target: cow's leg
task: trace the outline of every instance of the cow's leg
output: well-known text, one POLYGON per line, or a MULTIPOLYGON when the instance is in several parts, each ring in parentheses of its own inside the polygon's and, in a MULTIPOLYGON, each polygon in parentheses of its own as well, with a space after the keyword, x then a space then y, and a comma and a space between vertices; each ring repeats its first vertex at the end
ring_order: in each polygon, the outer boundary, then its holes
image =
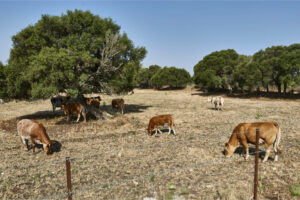
POLYGON ((157 131, 158 129, 156 127, 154 136, 158 135, 157 134, 157 131))
POLYGON ((85 123, 86 121, 86 112, 83 111, 82 113, 84 120, 85 123))
POLYGON ((34 139, 32 137, 31 140, 33 152, 34 155, 35 153, 35 146, 36 144, 34 139))
POLYGON ((275 152, 275 156, 274 161, 278 161, 278 152, 275 146, 273 146, 274 152, 275 152))
POLYGON ((271 149, 271 145, 270 144, 266 144, 266 152, 265 156, 263 160, 263 162, 266 162, 267 161, 270 154, 271 149))
POLYGON ((162 133, 162 131, 161 130, 157 128, 157 130, 158 130, 161 135, 162 133))
POLYGON ((77 119, 76 123, 77 122, 79 122, 81 115, 79 111, 77 119))
POLYGON ((171 131, 171 127, 169 125, 168 128, 169 130, 168 135, 170 135, 171 131))
POLYGON ((29 150, 28 141, 26 138, 21 136, 21 140, 27 150, 29 150))
POLYGON ((249 157, 249 150, 247 141, 243 141, 245 142, 242 142, 242 145, 244 149, 245 154, 246 153, 245 157, 246 161, 249 157))
POLYGON ((171 131, 172 129, 175 136, 176 134, 176 133, 173 125, 171 125, 171 131))
POLYGON ((67 120, 69 123, 70 119, 70 116, 68 114, 67 116, 67 120))

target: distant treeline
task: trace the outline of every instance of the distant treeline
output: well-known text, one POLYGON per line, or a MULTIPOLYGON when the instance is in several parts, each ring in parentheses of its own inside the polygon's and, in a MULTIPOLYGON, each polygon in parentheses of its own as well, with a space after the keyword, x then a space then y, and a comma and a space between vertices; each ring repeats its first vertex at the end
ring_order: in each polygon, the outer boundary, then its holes
POLYGON ((238 90, 250 92, 255 89, 258 93, 262 89, 269 93, 271 87, 272 88, 276 87, 278 94, 290 92, 293 93, 295 89, 300 85, 300 44, 293 44, 289 46, 273 46, 259 51, 252 56, 239 55, 235 51, 231 49, 214 52, 206 56, 195 65, 193 81, 200 87, 213 90, 220 89, 227 90, 230 92, 238 90))
POLYGON ((159 89, 167 87, 171 89, 185 88, 187 84, 194 82, 198 87, 209 90, 218 90, 250 92, 254 90, 259 91, 263 89, 268 92, 272 88, 276 87, 279 93, 293 92, 300 84, 300 44, 295 44, 288 46, 274 46, 258 52, 251 56, 240 55, 231 49, 214 52, 206 56, 194 66, 194 74, 193 78, 185 69, 173 67, 161 67, 157 65, 152 65, 147 68, 142 68, 141 62, 145 57, 147 52, 145 47, 135 47, 132 41, 127 37, 126 33, 120 34, 120 26, 116 24, 109 18, 102 18, 87 11, 74 10, 60 16, 43 15, 36 24, 28 26, 12 37, 13 44, 8 62, 5 66, 0 62, 0 98, 24 98, 28 99, 47 98, 64 90, 74 96, 80 93, 102 92, 111 93, 126 93, 137 87, 144 88, 155 88, 159 89))

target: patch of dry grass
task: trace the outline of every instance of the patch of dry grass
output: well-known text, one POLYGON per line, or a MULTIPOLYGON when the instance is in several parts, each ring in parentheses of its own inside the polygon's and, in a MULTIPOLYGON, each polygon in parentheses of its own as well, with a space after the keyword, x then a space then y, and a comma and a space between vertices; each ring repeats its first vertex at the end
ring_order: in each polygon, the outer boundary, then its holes
MULTIPOLYGON (((71 162, 72 181, 75 199, 141 199, 145 197, 156 197, 160 199, 171 199, 175 196, 187 199, 251 199, 253 187, 254 155, 247 162, 238 153, 229 159, 225 159, 222 153, 224 145, 228 140, 234 127, 240 122, 269 121, 277 121, 282 129, 282 138, 280 146, 284 153, 279 156, 279 162, 273 163, 274 153, 267 163, 260 163, 259 172, 259 199, 273 199, 279 197, 283 199, 296 199, 289 192, 290 184, 300 184, 300 151, 300 124, 300 101, 287 101, 281 100, 225 98, 225 105, 223 111, 217 111, 213 109, 213 105, 207 102, 207 96, 195 95, 196 91, 189 89, 178 91, 168 91, 136 90, 134 95, 122 96, 125 100, 125 115, 114 113, 115 117, 104 121, 96 120, 90 117, 87 123, 75 123, 74 117, 71 122, 67 122, 62 112, 58 111, 53 114, 51 109, 50 100, 11 102, 0 105, 0 150, 1 154, 0 175, 0 199, 39 198, 66 192, 65 157, 73 158, 71 162), (46 128, 50 138, 62 146, 59 151, 48 157, 40 148, 35 155, 25 150, 16 132, 16 123, 21 118, 28 118, 37 120, 43 123, 46 128), (165 132, 157 137, 151 137, 146 134, 146 128, 149 120, 153 115, 171 113, 174 117, 177 136, 169 135, 165 132)), ((105 96, 101 96, 106 105, 101 108, 111 114, 110 101, 116 96, 105 96)), ((53 196, 52 199, 61 199, 65 197, 53 196)))

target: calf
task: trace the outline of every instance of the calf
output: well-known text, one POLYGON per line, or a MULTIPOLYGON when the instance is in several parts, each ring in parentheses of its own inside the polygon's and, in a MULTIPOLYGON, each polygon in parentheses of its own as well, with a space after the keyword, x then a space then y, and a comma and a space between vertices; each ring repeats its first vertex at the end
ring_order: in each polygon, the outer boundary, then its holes
POLYGON ((246 151, 246 155, 245 160, 249 157, 248 143, 255 144, 256 140, 256 129, 260 129, 259 135, 259 139, 263 141, 265 143, 266 149, 266 153, 263 162, 267 161, 271 150, 272 145, 275 152, 275 157, 274 161, 278 161, 278 152, 281 153, 281 150, 278 148, 281 136, 280 128, 276 122, 256 122, 254 123, 242 123, 238 125, 234 128, 233 132, 229 140, 225 145, 225 156, 228 157, 232 156, 237 147, 241 145, 243 146, 244 150, 245 153, 246 151))
POLYGON ((61 109, 62 105, 62 104, 66 103, 70 98, 68 95, 62 94, 60 95, 55 96, 50 99, 52 105, 53 111, 54 112, 56 108, 56 107, 60 107, 61 109))
POLYGON ((62 104, 62 108, 65 114, 66 116, 67 114, 67 121, 71 120, 70 119, 70 115, 77 115, 77 121, 75 122, 79 122, 79 121, 82 113, 84 120, 85 123, 86 121, 86 114, 87 112, 86 107, 79 103, 70 103, 68 104, 62 104))
POLYGON ((147 132, 148 130, 148 135, 151 135, 152 132, 155 128, 155 135, 157 134, 157 130, 161 133, 162 133, 160 129, 158 129, 158 126, 165 126, 163 125, 168 124, 169 132, 168 134, 172 133, 171 132, 172 129, 175 136, 176 134, 174 127, 174 123, 171 115, 170 114, 166 114, 164 115, 160 115, 152 117, 149 122, 147 132))
POLYGON ((101 97, 99 96, 95 97, 92 97, 88 98, 84 97, 84 99, 85 103, 89 105, 99 109, 100 107, 101 97))
POLYGON ((218 110, 222 110, 221 106, 222 108, 224 104, 224 98, 220 96, 216 96, 218 97, 208 98, 208 102, 210 102, 215 105, 215 109, 218 110))
POLYGON ((112 107, 113 109, 120 108, 121 110, 122 115, 124 111, 124 101, 121 97, 120 99, 113 99, 112 102, 112 107))
POLYGON ((35 148, 36 142, 42 144, 43 148, 47 155, 51 154, 51 147, 53 144, 50 140, 48 135, 47 135, 45 127, 40 123, 39 122, 27 119, 23 119, 17 123, 17 131, 20 136, 23 143, 27 149, 28 150, 29 150, 28 141, 30 139, 32 144, 33 154, 35 154, 35 148))

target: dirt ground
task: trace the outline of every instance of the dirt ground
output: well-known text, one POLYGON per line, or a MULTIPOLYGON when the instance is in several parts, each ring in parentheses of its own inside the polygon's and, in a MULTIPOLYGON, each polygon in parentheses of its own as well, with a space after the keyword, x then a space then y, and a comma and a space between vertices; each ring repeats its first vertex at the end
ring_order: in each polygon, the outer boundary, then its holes
MULTIPOLYGON (((225 104, 222 111, 213 110, 213 105, 207 102, 208 96, 192 88, 188 88, 184 90, 172 91, 135 90, 133 95, 119 96, 125 99, 125 112, 123 116, 117 112, 113 112, 110 107, 111 99, 118 96, 108 96, 102 95, 101 109, 113 114, 115 118, 102 121, 89 116, 86 124, 82 120, 76 124, 76 117, 67 122, 63 112, 58 110, 53 114, 49 99, 34 101, 13 101, 0 105, 0 199, 66 199, 67 184, 65 158, 70 156, 72 181, 73 199, 144 199, 152 197, 158 199, 252 199, 253 192, 254 156, 245 161, 240 149, 230 158, 225 158, 223 154, 224 145, 228 140, 234 127, 241 122, 270 121, 277 121, 282 131, 282 138, 280 144, 283 154, 279 155, 278 163, 273 161, 274 151, 266 163, 259 162, 259 176, 258 195, 259 199, 295 199, 300 198, 292 196, 289 190, 289 186, 300 184, 300 101, 260 98, 243 99, 239 98, 231 98, 224 96, 225 104), (36 150, 35 155, 25 149, 16 131, 16 123, 23 118, 34 119, 44 124, 51 140, 55 142, 55 152, 48 157, 41 148, 36 150), (150 117, 160 114, 172 114, 175 122, 175 128, 177 135, 168 135, 167 129, 156 137, 147 135, 146 130, 150 117)), ((250 146, 250 152, 254 152, 254 146, 250 146)))

